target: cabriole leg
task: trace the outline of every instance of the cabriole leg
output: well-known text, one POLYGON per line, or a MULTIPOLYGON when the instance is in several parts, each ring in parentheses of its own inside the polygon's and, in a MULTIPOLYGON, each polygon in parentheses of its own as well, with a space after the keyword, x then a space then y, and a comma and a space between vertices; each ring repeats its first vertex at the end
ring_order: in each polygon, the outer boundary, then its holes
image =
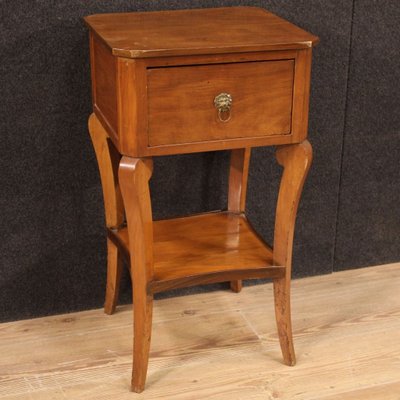
MULTIPOLYGON (((98 164, 102 186, 106 223, 107 229, 118 228, 124 222, 124 212, 121 194, 118 183, 118 178, 117 174, 119 161, 121 157, 111 142, 108 135, 95 114, 92 114, 89 119, 88 127, 98 164)), ((119 286, 122 269, 122 265, 118 248, 107 237, 107 271, 106 294, 104 309, 105 313, 112 314, 115 310, 118 299, 119 286)))
POLYGON ((273 280, 274 290, 275 313, 280 344, 285 364, 292 366, 296 363, 292 334, 290 299, 291 265, 292 260, 293 240, 296 215, 304 183, 312 161, 312 147, 308 141, 303 141, 302 143, 284 146, 278 148, 276 155, 278 163, 284 167, 279 191, 275 223, 273 254, 274 264, 286 267, 285 277, 273 280))
POLYGON ((132 391, 140 393, 144 390, 148 365, 151 336, 152 322, 153 296, 148 290, 148 285, 153 278, 153 239, 152 216, 149 186, 149 182, 152 172, 152 159, 129 158, 124 156, 121 160, 119 170, 119 178, 126 214, 129 243, 131 277, 132 278, 133 300, 134 333, 133 350, 132 391))

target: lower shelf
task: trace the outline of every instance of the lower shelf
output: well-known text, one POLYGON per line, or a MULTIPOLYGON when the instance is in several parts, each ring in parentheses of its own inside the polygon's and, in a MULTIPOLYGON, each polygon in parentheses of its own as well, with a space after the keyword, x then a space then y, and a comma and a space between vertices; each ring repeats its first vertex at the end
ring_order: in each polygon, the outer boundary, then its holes
MULTIPOLYGON (((210 283, 242 279, 261 278, 265 277, 276 278, 283 276, 286 268, 278 266, 273 266, 272 251, 254 231, 243 214, 235 214, 227 212, 216 212, 166 220, 155 221, 153 225, 154 241, 153 247, 154 257, 154 281, 150 283, 149 289, 153 292, 157 292, 174 288, 210 283)), ((127 227, 116 231, 110 231, 111 238, 119 245, 126 257, 129 257, 129 243, 127 227)))

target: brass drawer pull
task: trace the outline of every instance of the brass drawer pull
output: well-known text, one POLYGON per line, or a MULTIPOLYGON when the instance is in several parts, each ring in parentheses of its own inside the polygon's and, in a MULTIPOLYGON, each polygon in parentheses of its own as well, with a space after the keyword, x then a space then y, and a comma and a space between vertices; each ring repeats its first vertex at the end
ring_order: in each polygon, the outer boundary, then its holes
POLYGON ((228 93, 221 92, 223 93, 218 94, 214 99, 214 104, 216 108, 218 111, 218 117, 221 122, 227 122, 229 121, 231 117, 230 110, 232 103, 233 100, 231 95, 228 93))

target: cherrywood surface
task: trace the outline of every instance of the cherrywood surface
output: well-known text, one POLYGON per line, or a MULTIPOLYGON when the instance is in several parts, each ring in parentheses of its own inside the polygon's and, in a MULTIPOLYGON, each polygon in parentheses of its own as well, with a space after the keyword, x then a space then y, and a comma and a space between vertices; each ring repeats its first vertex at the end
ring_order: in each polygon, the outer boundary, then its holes
POLYGON ((242 290, 243 286, 243 281, 241 280, 232 280, 234 281, 230 281, 230 287, 233 292, 238 293, 242 290))
POLYGON ((293 245, 294 230, 297 211, 304 183, 311 165, 312 159, 312 148, 308 140, 298 144, 279 147, 276 154, 279 163, 284 169, 279 191, 276 211, 275 222, 273 256, 273 261, 275 265, 279 265, 286 266, 285 272, 285 276, 274 280, 274 290, 275 312, 279 338, 284 360, 287 365, 295 365, 296 360, 293 343, 291 320, 290 290, 291 276, 291 268, 293 245))
MULTIPOLYGON (((256 146, 288 144, 301 141, 307 136, 309 82, 311 55, 310 48, 305 50, 256 53, 241 53, 231 54, 140 59, 116 58, 118 127, 116 133, 98 105, 94 103, 94 111, 121 154, 137 157, 230 149, 256 146), (247 75, 245 71, 255 65, 273 65, 280 62, 294 63, 294 76, 291 82, 285 81, 286 89, 276 87, 277 83, 263 87, 251 82, 243 87, 235 76, 230 80, 221 76, 213 81, 207 74, 199 81, 192 79, 185 84, 192 89, 192 96, 188 90, 177 89, 168 81, 171 76, 179 82, 186 80, 172 71, 193 71, 194 76, 200 76, 205 64, 210 63, 209 68, 218 69, 222 75, 225 66, 242 71, 241 74, 247 75), (217 120, 217 111, 213 104, 213 99, 219 92, 210 92, 209 79, 212 84, 226 82, 225 88, 221 85, 221 91, 230 85, 237 89, 239 97, 235 99, 231 114, 234 118, 225 124, 217 120), (210 134, 208 129, 198 130, 199 121, 213 128, 210 134), (148 82, 148 76, 160 76, 161 82, 151 79, 152 85, 148 82), (242 124, 241 119, 249 121, 250 128, 242 124), (200 108, 196 99, 202 99, 200 108), (173 64, 176 68, 164 68, 173 64), (174 90, 177 96, 169 96, 174 90), (274 130, 280 126, 283 131, 274 130), (271 88, 276 95, 272 97, 271 88)), ((258 75, 259 80, 271 82, 267 77, 258 75)), ((112 89, 112 88, 98 90, 105 93, 112 89)), ((100 40, 97 35, 93 35, 93 41, 100 40)), ((93 80, 93 86, 101 84, 93 80)), ((110 70, 110 74, 114 74, 115 70, 110 70)))
POLYGON ((114 313, 118 302, 119 291, 122 272, 123 267, 121 254, 118 246, 109 238, 107 238, 107 270, 106 291, 104 307, 104 312, 110 315, 114 313))
POLYGON ((295 362, 290 313, 290 272, 295 218, 303 184, 311 162, 311 147, 307 141, 308 102, 312 45, 317 38, 259 8, 238 8, 191 10, 172 12, 136 13, 90 16, 85 19, 91 28, 91 54, 95 116, 91 117, 90 126, 102 178, 104 197, 112 199, 105 206, 109 213, 119 215, 116 225, 107 223, 109 260, 105 312, 113 313, 117 301, 122 255, 128 260, 132 281, 134 317, 134 349, 131 389, 140 393, 145 386, 149 356, 152 322, 153 294, 165 290, 207 283, 230 281, 232 290, 240 292, 243 279, 270 278, 274 280, 275 311, 281 348, 285 363, 293 366, 295 362), (229 176, 228 211, 153 222, 149 186, 153 161, 147 156, 232 149, 229 176), (277 159, 284 168, 278 199, 273 250, 269 248, 251 227, 244 215, 250 152, 252 146, 291 144, 278 148, 277 159), (213 101, 219 93, 229 93, 233 99, 228 119, 222 122, 213 101), (126 218, 125 226, 121 212, 119 185, 121 190, 126 218), (117 178, 115 168, 122 154, 117 178))
POLYGON ((312 55, 312 48, 296 52, 297 54, 295 65, 295 75, 293 95, 294 99, 292 111, 292 131, 296 139, 292 142, 300 142, 306 139, 308 134, 308 120, 309 102, 312 55))
POLYGON ((251 148, 244 148, 242 149, 231 150, 228 191, 228 211, 239 213, 245 212, 246 203, 247 187, 249 168, 251 153, 251 148))
POLYGON ((288 134, 291 132, 291 121, 293 93, 294 60, 243 63, 221 64, 148 69, 147 77, 148 89, 148 143, 150 147, 164 145, 264 136, 288 134), (222 122, 218 117, 218 112, 214 104, 214 98, 221 93, 229 93, 233 100, 228 122, 222 122))
POLYGON ((124 221, 124 207, 118 181, 118 167, 121 156, 116 150, 110 140, 107 132, 99 121, 95 114, 91 114, 88 123, 88 127, 96 157, 99 169, 103 193, 106 225, 109 228, 119 227, 124 221))
MULTIPOLYGON (((273 266, 272 261, 272 251, 257 235, 247 221, 244 215, 227 212, 217 212, 167 220, 154 221, 153 225, 154 235, 153 249, 154 253, 154 277, 148 286, 151 293, 175 288, 207 283, 229 281, 231 277, 245 279, 267 277, 275 278, 284 276, 284 268, 273 266)), ((115 243, 119 245, 124 253, 125 257, 129 258, 129 233, 127 228, 109 233, 115 243)))
MULTIPOLYGON (((240 149, 231 150, 228 190, 228 210, 232 212, 245 212, 245 208, 247 191, 247 185, 251 152, 251 148, 246 148, 240 149)), ((230 285, 232 290, 237 293, 241 292, 242 286, 242 281, 231 281, 230 285)))
POLYGON ((116 58, 112 54, 109 48, 91 31, 90 36, 91 77, 92 81, 92 97, 93 109, 103 125, 106 127, 108 134, 116 144, 118 141, 118 122, 117 91, 118 87, 117 83, 116 58))
POLYGON ((209 213, 203 215, 159 221, 155 224, 155 235, 156 241, 155 253, 159 255, 155 265, 155 276, 157 280, 169 279, 183 275, 202 274, 218 270, 243 269, 270 266, 272 262, 270 249, 254 234, 243 215, 236 215, 229 213, 209 213))
POLYGON ((132 280, 133 300, 134 333, 133 350, 133 361, 131 390, 139 393, 144 390, 148 364, 151 335, 152 321, 153 295, 147 291, 148 283, 154 279, 153 258, 153 231, 151 206, 148 182, 152 173, 152 160, 133 159, 123 156, 119 168, 119 178, 126 214, 127 225, 129 232, 129 252, 134 256, 130 258, 130 271, 132 280))
POLYGON ((248 286, 237 296, 225 290, 162 299, 154 301, 153 336, 146 392, 135 395, 129 392, 131 361, 132 322, 131 305, 120 306, 117 313, 110 317, 104 315, 101 309, 0 324, 0 400, 132 400, 190 400, 202 398, 217 400, 253 399, 258 400, 398 400, 400 391, 400 370, 398 366, 400 351, 400 298, 398 291, 400 284, 400 263, 390 265, 352 270, 293 281, 293 323, 298 359, 297 367, 289 368, 282 363, 274 319, 267 317, 273 314, 272 283, 248 286))
POLYGON ((163 57, 154 57, 141 59, 147 68, 167 67, 188 65, 188 66, 220 64, 224 64, 242 62, 271 61, 276 60, 290 60, 295 59, 299 51, 310 50, 309 49, 293 50, 286 50, 243 52, 235 53, 236 52, 215 54, 187 55, 163 57))
POLYGON ((134 157, 141 157, 220 150, 257 146, 289 144, 302 141, 307 137, 309 83, 311 59, 311 49, 258 52, 178 56, 137 59, 114 57, 114 63, 97 33, 91 33, 91 56, 94 111, 120 153, 134 157), (233 91, 234 101, 231 111, 231 121, 224 123, 218 120, 217 111, 213 103, 214 97, 223 91, 233 91), (286 68, 273 69, 280 64, 286 68))
POLYGON ((318 38, 286 21, 263 9, 254 7, 230 7, 209 9, 164 11, 140 13, 99 14, 86 17, 85 21, 104 41, 115 55, 123 57, 143 57, 222 53, 282 49, 297 49, 310 47, 318 42, 318 38))
POLYGON ((117 58, 118 90, 118 106, 119 136, 117 145, 120 150, 121 154, 135 156, 144 155, 142 149, 147 147, 147 91, 146 70, 142 60, 130 60, 121 58, 117 58))
MULTIPOLYGON (((97 118, 95 114, 92 114, 89 119, 89 131, 97 160, 101 179, 103 194, 106 224, 107 228, 113 228, 118 227, 124 222, 124 208, 117 175, 119 162, 121 157, 110 140, 106 131, 97 118)), ((109 239, 107 239, 107 280, 104 310, 108 315, 113 313, 117 304, 122 268, 121 258, 118 246, 109 239)))
POLYGON ((156 156, 193 153, 213 151, 228 150, 246 147, 276 146, 299 142, 298 137, 299 136, 291 134, 286 134, 282 135, 276 135, 253 137, 213 140, 190 143, 157 146, 151 147, 142 147, 137 154, 145 156, 156 156))

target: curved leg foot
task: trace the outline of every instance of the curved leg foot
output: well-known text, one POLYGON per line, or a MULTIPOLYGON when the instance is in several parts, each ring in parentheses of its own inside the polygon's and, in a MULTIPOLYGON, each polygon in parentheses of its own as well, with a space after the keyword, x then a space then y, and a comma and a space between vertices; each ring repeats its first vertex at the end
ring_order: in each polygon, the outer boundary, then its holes
MULTIPOLYGON (((151 339, 152 321, 153 295, 146 295, 145 290, 141 290, 141 293, 136 295, 134 301, 134 345, 133 354, 134 352, 131 386, 131 390, 134 392, 139 393, 144 390, 148 366, 150 345, 151 339), (140 302, 138 299, 140 296, 140 302)), ((133 290, 137 292, 139 288, 136 286, 133 290)))
POLYGON ((274 293, 275 309, 276 320, 279 339, 284 362, 286 365, 293 366, 296 364, 296 360, 293 342, 291 320, 290 297, 290 281, 285 278, 273 280, 274 293))
POLYGON ((242 290, 242 280, 238 280, 234 281, 231 281, 230 283, 230 287, 233 292, 238 293, 242 290))
POLYGON ((274 287, 275 313, 280 344, 285 364, 290 365, 295 365, 296 361, 293 343, 291 319, 290 298, 291 266, 294 230, 297 211, 304 183, 312 161, 312 148, 308 141, 278 148, 276 156, 279 164, 284 167, 283 175, 281 181, 278 198, 275 223, 273 256, 275 265, 286 266, 285 278, 275 279, 273 283, 274 287))
POLYGON ((118 247, 107 237, 107 280, 105 301, 104 308, 105 313, 110 315, 114 313, 117 304, 119 292, 119 287, 121 278, 122 270, 122 261, 119 252, 118 247))

